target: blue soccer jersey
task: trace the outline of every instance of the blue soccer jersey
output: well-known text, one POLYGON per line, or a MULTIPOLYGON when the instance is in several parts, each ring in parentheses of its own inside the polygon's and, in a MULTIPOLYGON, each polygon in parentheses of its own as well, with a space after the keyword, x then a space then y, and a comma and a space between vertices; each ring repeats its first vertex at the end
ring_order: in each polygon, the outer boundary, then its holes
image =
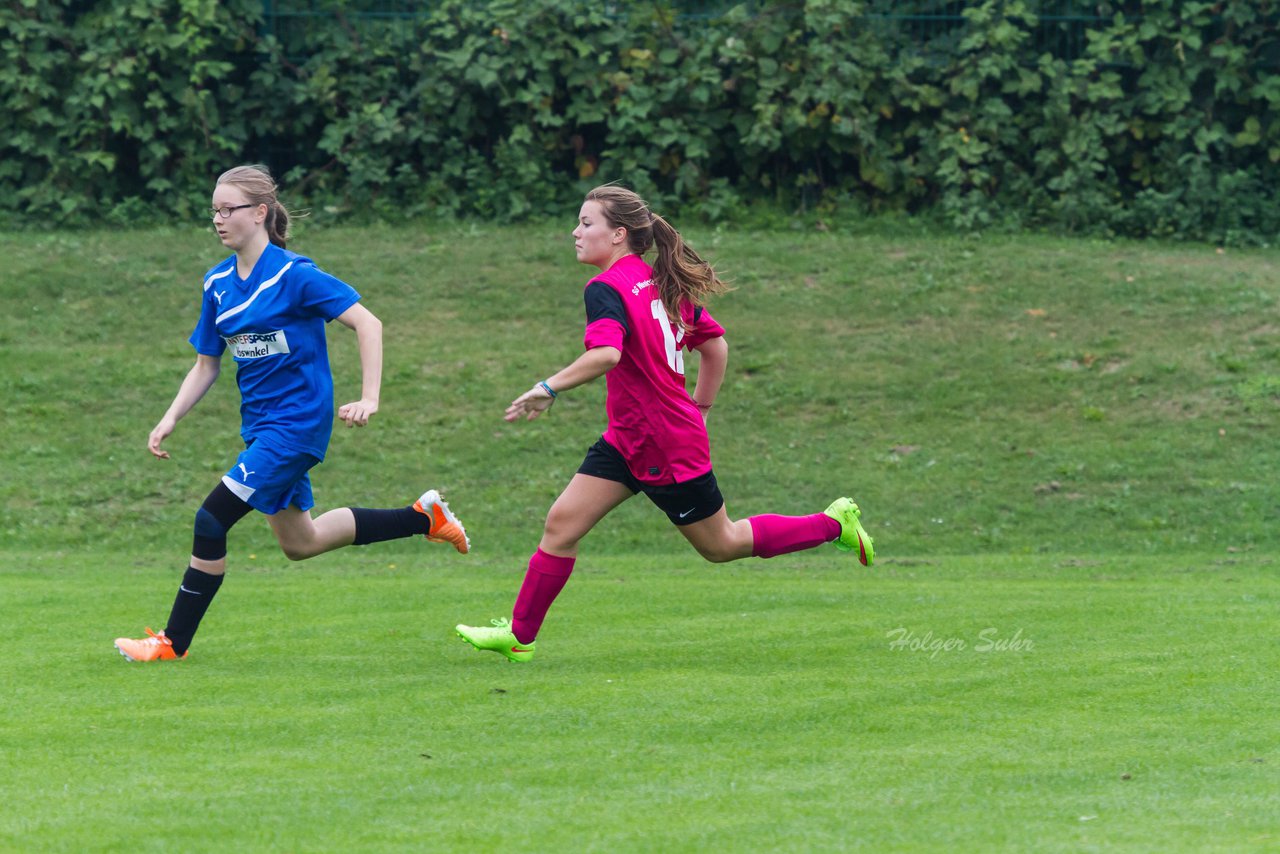
POLYGON ((241 395, 242 437, 248 443, 260 436, 323 459, 330 438, 334 416, 333 387, 324 326, 361 299, 352 287, 316 267, 310 259, 269 244, 246 281, 239 278, 234 255, 211 269, 205 277, 201 316, 189 340, 198 354, 219 357, 229 348, 237 365, 237 381, 241 395))

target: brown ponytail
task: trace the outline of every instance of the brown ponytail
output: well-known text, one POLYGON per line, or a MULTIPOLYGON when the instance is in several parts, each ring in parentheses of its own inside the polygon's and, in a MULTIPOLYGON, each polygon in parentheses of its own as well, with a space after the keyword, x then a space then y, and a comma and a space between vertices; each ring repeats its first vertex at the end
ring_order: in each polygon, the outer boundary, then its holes
POLYGON ((729 290, 713 268, 685 243, 680 233, 662 217, 651 212, 642 198, 630 190, 614 185, 604 185, 590 191, 585 198, 600 203, 610 227, 626 229, 629 250, 640 255, 656 245, 657 252, 653 265, 653 280, 668 316, 681 328, 686 328, 678 307, 683 303, 704 307, 709 297, 729 290))
POLYGON ((284 249, 289 235, 290 214, 277 198, 277 185, 266 166, 255 164, 238 166, 224 172, 218 179, 217 185, 228 184, 238 187, 245 195, 249 203, 254 205, 265 204, 267 208, 267 215, 264 223, 270 242, 284 249))

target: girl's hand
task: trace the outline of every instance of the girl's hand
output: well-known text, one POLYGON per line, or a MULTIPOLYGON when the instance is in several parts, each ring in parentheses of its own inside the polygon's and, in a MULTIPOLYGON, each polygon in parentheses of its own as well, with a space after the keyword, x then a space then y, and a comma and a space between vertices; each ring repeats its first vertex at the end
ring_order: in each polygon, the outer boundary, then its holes
POLYGON ((342 405, 338 410, 338 417, 350 427, 357 426, 366 426, 370 417, 378 411, 378 402, 367 399, 360 400, 342 405))
POLYGON ((539 384, 515 399, 507 408, 504 415, 504 419, 509 422, 517 421, 522 415, 527 420, 532 420, 550 408, 555 399, 539 384))
POLYGON ((161 449, 161 444, 173 431, 175 427, 175 423, 167 418, 161 420, 151 432, 148 441, 148 450, 156 457, 160 459, 170 459, 170 454, 166 451, 161 449))

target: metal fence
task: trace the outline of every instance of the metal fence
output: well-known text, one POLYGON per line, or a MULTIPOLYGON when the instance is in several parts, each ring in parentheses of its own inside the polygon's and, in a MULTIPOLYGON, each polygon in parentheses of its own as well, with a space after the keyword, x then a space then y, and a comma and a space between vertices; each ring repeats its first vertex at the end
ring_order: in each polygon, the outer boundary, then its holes
MULTIPOLYGON (((970 3, 944 0, 933 2, 873 2, 863 18, 887 39, 908 46, 914 52, 943 63, 956 54, 969 30, 969 22, 963 12, 970 3)), ((1088 30, 1101 28, 1114 20, 1114 13, 1103 4, 1081 0, 1042 0, 1028 5, 1036 16, 1036 22, 1030 29, 1031 48, 1029 55, 1039 56, 1045 54, 1068 61, 1076 59, 1084 54, 1088 30)))
MULTIPOLYGON (((263 0, 263 35, 275 36, 290 57, 305 57, 309 46, 337 26, 351 27, 371 35, 380 28, 395 27, 429 13, 434 5, 430 0, 343 0, 339 3, 316 0, 263 0)), ((886 39, 941 62, 955 54, 968 31, 969 23, 963 13, 969 3, 959 0, 872 0, 859 19, 886 39)), ((1083 55, 1089 30, 1109 24, 1122 6, 1129 6, 1127 17, 1133 21, 1141 3, 1102 3, 1085 0, 1042 0, 1028 4, 1038 18, 1031 31, 1034 56, 1046 54, 1069 61, 1083 55)), ((678 21, 692 25, 717 18, 733 7, 745 7, 751 14, 798 12, 798 4, 772 3, 762 0, 734 3, 723 0, 678 0, 668 5, 678 21)), ((613 2, 604 4, 606 10, 622 17, 631 4, 613 2)))

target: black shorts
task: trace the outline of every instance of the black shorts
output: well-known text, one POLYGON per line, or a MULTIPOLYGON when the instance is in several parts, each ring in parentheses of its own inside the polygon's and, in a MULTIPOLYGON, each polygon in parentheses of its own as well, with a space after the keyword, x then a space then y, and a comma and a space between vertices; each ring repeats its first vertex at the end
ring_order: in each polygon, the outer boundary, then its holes
POLYGON ((688 525, 711 517, 723 507, 724 502, 713 471, 685 482, 661 485, 647 484, 638 481, 631 473, 624 458, 618 450, 601 438, 589 450, 577 472, 620 483, 635 493, 642 492, 677 525, 688 525))

